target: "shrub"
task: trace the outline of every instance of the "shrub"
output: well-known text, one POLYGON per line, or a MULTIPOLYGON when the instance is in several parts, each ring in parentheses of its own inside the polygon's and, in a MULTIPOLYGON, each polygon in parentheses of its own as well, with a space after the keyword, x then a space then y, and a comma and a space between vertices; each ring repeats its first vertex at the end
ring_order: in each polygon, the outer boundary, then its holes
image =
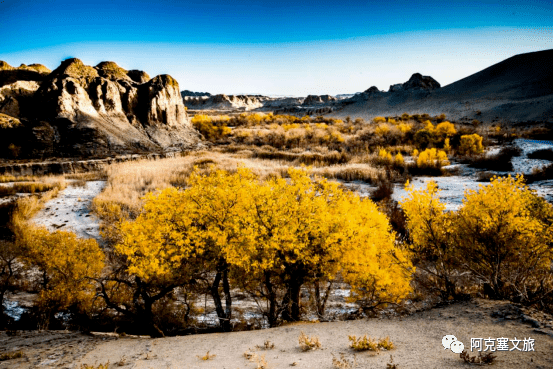
POLYGON ((356 368, 357 366, 357 360, 355 355, 354 354, 353 360, 349 360, 346 358, 344 353, 340 353, 340 357, 338 359, 333 353, 332 356, 332 363, 334 368, 337 369, 345 369, 356 368))
POLYGON ((521 154, 521 150, 517 147, 505 147, 500 150, 500 152, 494 155, 485 155, 477 157, 472 160, 470 165, 471 167, 484 169, 496 171, 513 171, 512 158, 521 154))
POLYGON ((314 337, 308 338, 310 337, 306 336, 302 331, 298 339, 299 344, 302 351, 316 350, 317 349, 321 348, 321 344, 318 338, 319 337, 314 337))
POLYGON ((378 341, 364 335, 363 337, 358 338, 355 336, 348 336, 349 341, 351 342, 350 347, 357 351, 377 351, 381 349, 391 350, 395 348, 394 344, 390 341, 389 337, 379 339, 378 341))
POLYGON ((447 121, 446 121, 439 123, 436 127, 435 132, 436 134, 443 138, 448 137, 450 137, 456 134, 457 132, 453 124, 447 121))
POLYGON ((24 354, 21 350, 17 351, 7 352, 0 354, 0 361, 4 361, 14 359, 21 358, 25 355, 24 354))
POLYGON ((203 356, 197 355, 197 356, 200 360, 205 361, 211 360, 217 356, 215 355, 210 355, 210 351, 206 351, 208 352, 203 356))
POLYGON ((452 276, 462 270, 468 271, 487 286, 488 295, 494 298, 512 299, 522 302, 529 302, 542 299, 549 294, 553 286, 553 272, 551 266, 553 251, 549 246, 553 237, 553 206, 537 196, 525 186, 521 175, 515 179, 509 176, 505 178, 494 178, 488 186, 481 186, 479 190, 467 190, 461 208, 455 212, 444 212, 446 206, 438 201, 436 185, 429 183, 425 191, 411 191, 410 198, 401 203, 407 215, 409 231, 413 241, 413 250, 420 260, 414 262, 421 268, 426 268, 428 273, 439 278, 437 289, 448 295, 455 295, 455 280, 452 276))
POLYGON ((386 122, 386 118, 381 116, 376 116, 378 117, 373 118, 373 123, 384 123, 386 122))
POLYGON ((375 134, 379 136, 383 136, 389 133, 390 131, 390 127, 388 124, 384 123, 379 125, 378 125, 375 130, 375 134))
POLYGON ((459 251, 464 251, 459 257, 470 271, 489 285, 496 298, 513 298, 523 301, 536 298, 551 281, 553 274, 550 267, 553 256, 553 250, 548 246, 553 238, 553 206, 537 196, 526 187, 522 176, 515 178, 509 177, 503 178, 494 178, 489 185, 480 187, 478 191, 467 190, 463 204, 457 215, 457 242, 459 251))
POLYGON ((454 234, 452 227, 454 223, 453 213, 445 212, 445 204, 439 200, 439 191, 435 182, 430 181, 424 190, 414 190, 413 186, 406 182, 406 188, 409 192, 408 198, 403 199, 400 203, 407 219, 407 226, 411 240, 410 247, 414 257, 413 261, 419 272, 417 276, 422 284, 439 293, 444 300, 451 296, 456 297, 455 280, 454 276, 460 264, 454 257, 455 253, 454 234), (426 272, 422 276, 420 271, 426 272))
POLYGON ((537 150, 530 153, 528 153, 527 157, 531 159, 540 159, 544 160, 553 161, 553 149, 540 149, 542 150, 537 150))
POLYGON ((94 239, 78 239, 74 233, 59 231, 51 233, 44 228, 29 227, 17 231, 17 242, 23 250, 24 260, 40 273, 36 285, 38 292, 37 303, 44 315, 44 322, 46 326, 55 313, 68 308, 74 306, 80 311, 88 311, 92 305, 96 287, 93 279, 98 278, 104 266, 104 254, 94 239))
POLYGON ((442 150, 438 150, 435 148, 430 148, 432 149, 427 149, 422 152, 418 155, 416 163, 419 168, 431 167, 435 168, 439 168, 445 165, 449 165, 449 161, 446 153, 442 150))
POLYGON ((482 137, 476 133, 471 135, 462 135, 460 139, 460 146, 459 144, 458 152, 463 155, 470 155, 479 154, 483 152, 482 137))
POLYGON ((378 351, 379 347, 378 348, 378 343, 373 339, 365 335, 362 337, 358 338, 355 336, 348 336, 349 341, 351 342, 350 347, 351 348, 357 351, 378 351))
POLYGON ((414 136, 414 141, 415 145, 418 149, 423 150, 425 149, 432 144, 434 140, 434 136, 432 132, 426 129, 422 129, 422 130, 417 131, 414 136))

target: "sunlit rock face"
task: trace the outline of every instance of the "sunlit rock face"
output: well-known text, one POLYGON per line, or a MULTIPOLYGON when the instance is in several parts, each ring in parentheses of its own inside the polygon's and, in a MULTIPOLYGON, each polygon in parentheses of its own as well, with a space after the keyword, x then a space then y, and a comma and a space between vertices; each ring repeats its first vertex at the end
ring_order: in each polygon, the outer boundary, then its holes
POLYGON ((127 71, 113 62, 103 62, 94 67, 85 65, 80 59, 72 58, 62 62, 59 67, 40 80, 20 82, 0 87, 0 112, 23 118, 31 142, 38 140, 42 147, 50 148, 43 153, 35 148, 26 152, 30 155, 83 156, 103 156, 113 154, 146 151, 171 151, 194 147, 199 141, 199 136, 192 127, 181 97, 177 81, 167 74, 151 78, 143 71, 127 71))

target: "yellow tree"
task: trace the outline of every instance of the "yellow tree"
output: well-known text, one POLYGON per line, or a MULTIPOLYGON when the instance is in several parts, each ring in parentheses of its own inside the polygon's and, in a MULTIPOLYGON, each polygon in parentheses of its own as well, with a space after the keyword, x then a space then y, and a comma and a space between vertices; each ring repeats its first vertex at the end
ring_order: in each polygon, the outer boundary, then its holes
POLYGON ((135 277, 134 284, 143 285, 138 291, 143 292, 142 300, 146 303, 134 310, 141 312, 148 322, 153 323, 152 304, 179 286, 185 285, 190 281, 204 281, 211 280, 207 288, 213 298, 221 326, 225 330, 230 330, 231 309, 232 305, 229 280, 230 267, 225 258, 225 248, 230 248, 235 243, 243 243, 248 240, 249 235, 246 231, 248 227, 247 214, 244 204, 250 195, 249 186, 253 180, 253 175, 241 167, 235 174, 213 169, 208 176, 196 170, 188 180, 189 189, 183 190, 168 188, 155 195, 151 193, 147 195, 143 211, 136 220, 124 223, 121 228, 124 240, 115 247, 116 252, 125 257, 125 271, 130 275, 135 277), (221 285, 225 296, 225 308, 223 308, 220 291, 221 285), (155 290, 155 295, 149 292, 155 290))
POLYGON ((456 228, 456 243, 459 253, 459 258, 465 267, 489 286, 491 295, 500 298, 515 298, 519 300, 539 299, 540 294, 553 292, 551 263, 553 259, 553 206, 528 189, 524 184, 523 177, 519 175, 515 178, 509 177, 492 179, 491 183, 476 190, 466 190, 464 203, 458 213, 456 228))
MULTIPOLYGON (((260 276, 270 305, 268 317, 272 325, 281 311, 284 320, 300 320, 300 292, 303 285, 309 283, 331 282, 341 272, 345 281, 351 284, 356 298, 360 300, 364 299, 373 306, 403 298, 409 292, 410 264, 403 251, 394 246, 394 236, 385 216, 377 210, 376 205, 369 199, 361 201, 358 196, 341 190, 337 183, 321 180, 313 181, 304 169, 289 169, 290 179, 270 179, 260 186, 253 196, 255 207, 254 220, 256 227, 256 243, 245 243, 249 250, 243 248, 231 250, 228 254, 229 262, 239 266, 253 276, 260 276), (276 300, 276 289, 282 285, 286 291, 280 305, 276 300), (396 282, 392 285, 391 276, 395 276, 396 282)), ((317 308, 324 309, 324 297, 321 307, 317 308)), ((328 298, 328 289, 324 296, 328 298)))
POLYGON ((400 203, 407 217, 407 225, 411 241, 410 246, 413 253, 414 262, 418 269, 425 272, 430 282, 429 287, 436 289, 445 300, 451 296, 456 297, 456 289, 454 275, 458 266, 455 256, 454 231, 455 219, 453 213, 445 212, 445 204, 439 200, 439 190, 434 180, 427 183, 426 189, 416 190, 407 181, 406 188, 409 192, 408 197, 404 198, 400 203))
POLYGON ((24 260, 39 272, 37 286, 39 291, 37 302, 44 315, 46 326, 54 313, 73 307, 80 311, 85 311, 91 307, 96 288, 95 279, 98 278, 104 266, 104 254, 94 239, 79 239, 74 233, 59 231, 51 233, 44 228, 36 228, 28 226, 24 233, 19 234, 18 242, 23 250, 24 260))

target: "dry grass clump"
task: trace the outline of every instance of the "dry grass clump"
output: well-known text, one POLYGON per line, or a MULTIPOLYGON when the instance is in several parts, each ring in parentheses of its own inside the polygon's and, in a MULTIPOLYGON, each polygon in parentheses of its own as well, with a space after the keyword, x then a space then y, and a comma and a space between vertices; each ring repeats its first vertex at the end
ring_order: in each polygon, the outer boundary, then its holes
POLYGON ((256 362, 256 369, 265 369, 269 366, 265 358, 265 355, 261 355, 254 353, 246 351, 243 355, 247 359, 252 362, 256 362))
POLYGON ((315 350, 321 348, 321 344, 318 338, 314 336, 310 338, 306 336, 302 331, 298 339, 301 350, 304 351, 315 350))
POLYGON ((208 352, 203 356, 201 356, 197 355, 198 358, 203 361, 207 361, 212 359, 216 357, 216 355, 210 355, 210 351, 206 351, 208 352))
POLYGON ((357 359, 355 355, 354 354, 353 360, 348 360, 345 355, 344 353, 340 353, 340 357, 339 358, 332 354, 332 363, 334 368, 337 369, 347 369, 356 368, 357 366, 357 359))
POLYGON ((470 356, 467 352, 466 350, 460 354, 460 358, 466 363, 485 365, 483 364, 489 365, 493 364, 497 356, 492 353, 494 352, 492 352, 485 354, 481 353, 480 352, 478 356, 470 356))
POLYGON ((263 345, 263 346, 256 345, 256 347, 257 349, 266 350, 274 349, 275 348, 275 344, 272 342, 268 340, 266 340, 263 345))
POLYGON ((103 363, 91 365, 84 363, 81 365, 81 369, 109 369, 110 365, 110 361, 109 360, 105 363, 103 363))
POLYGON ((379 179, 386 177, 386 171, 381 168, 377 168, 369 164, 364 164, 350 163, 338 166, 338 165, 326 167, 314 168, 312 173, 326 178, 343 180, 348 181, 353 181, 360 180, 372 184, 379 182, 379 179))
POLYGON ((391 350, 395 348, 394 344, 388 337, 380 339, 377 341, 365 335, 362 337, 358 338, 355 336, 348 336, 349 341, 351 342, 350 347, 357 351, 373 351, 377 352, 381 349, 391 350))
POLYGON ((14 359, 21 358, 25 355, 24 354, 21 350, 17 351, 8 352, 0 354, 0 361, 4 361, 14 359))

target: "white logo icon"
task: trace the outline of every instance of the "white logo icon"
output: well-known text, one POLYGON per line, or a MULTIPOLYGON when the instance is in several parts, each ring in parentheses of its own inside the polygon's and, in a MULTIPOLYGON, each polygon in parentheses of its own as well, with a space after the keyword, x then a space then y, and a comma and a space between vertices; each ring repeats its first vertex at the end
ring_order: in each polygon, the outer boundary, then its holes
POLYGON ((453 353, 457 353, 458 354, 462 353, 464 349, 464 345, 462 342, 458 341, 456 337, 453 335, 445 335, 442 339, 442 344, 445 350, 446 349, 450 349, 453 353))
POLYGON ((450 349, 450 344, 458 340, 457 339, 454 335, 445 335, 442 339, 442 344, 445 350, 446 349, 450 349))
POLYGON ((462 342, 458 341, 455 341, 451 343, 450 348, 453 353, 460 354, 462 353, 464 349, 464 345, 462 342))

